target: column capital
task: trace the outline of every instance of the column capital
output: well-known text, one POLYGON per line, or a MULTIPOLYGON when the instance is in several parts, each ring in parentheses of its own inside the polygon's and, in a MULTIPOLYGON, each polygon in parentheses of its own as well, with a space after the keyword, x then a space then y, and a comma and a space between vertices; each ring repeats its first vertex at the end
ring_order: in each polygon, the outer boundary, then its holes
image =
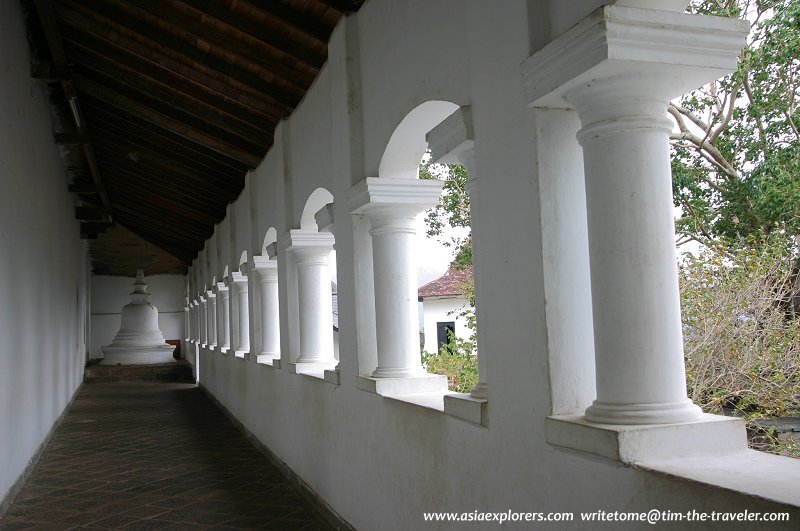
POLYGON ((602 6, 521 64, 528 105, 535 107, 573 108, 568 93, 579 87, 590 87, 596 80, 626 75, 638 93, 651 95, 656 89, 658 98, 668 101, 736 69, 737 55, 744 45, 750 24, 742 20, 618 6, 602 6), (644 73, 649 82, 645 83, 635 75, 644 73))
POLYGON ((277 260, 271 259, 265 256, 255 256, 251 258, 250 265, 250 269, 255 272, 259 280, 264 281, 272 279, 274 277, 277 281, 277 269, 278 267, 277 260))
POLYGON ((377 215, 386 215, 402 217, 414 217, 419 213, 438 204, 444 181, 395 178, 382 178, 368 177, 349 190, 348 199, 351 214, 364 214, 372 220, 377 215))
POLYGON ((316 230, 304 229, 292 229, 285 234, 281 240, 281 248, 286 251, 293 251, 300 248, 319 247, 332 247, 335 242, 333 235, 328 232, 320 232, 316 230))
POLYGON ((227 292, 229 288, 226 286, 224 282, 217 282, 215 286, 213 288, 216 294, 218 295, 224 292, 227 292))
POLYGON ((231 273, 228 282, 228 286, 236 285, 237 287, 246 286, 248 281, 247 275, 242 273, 243 272, 235 271, 231 273))
POLYGON ((335 241, 333 234, 329 232, 320 232, 315 230, 301 229, 293 229, 285 234, 281 241, 281 247, 286 251, 294 253, 301 261, 323 261, 327 264, 328 257, 333 249, 335 241))
POLYGON ((251 271, 256 271, 260 269, 273 268, 277 268, 277 260, 268 256, 253 256, 249 263, 249 267, 251 271))

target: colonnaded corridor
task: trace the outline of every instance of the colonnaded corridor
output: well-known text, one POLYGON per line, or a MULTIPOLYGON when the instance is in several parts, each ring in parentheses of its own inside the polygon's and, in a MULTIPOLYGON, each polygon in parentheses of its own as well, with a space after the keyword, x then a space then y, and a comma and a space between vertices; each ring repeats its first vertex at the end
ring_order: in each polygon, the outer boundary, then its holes
POLYGON ((56 430, 31 476, 0 522, 0 529, 123 529, 132 530, 155 529, 328 529, 328 525, 260 452, 250 444, 215 404, 193 383, 84 383, 62 423, 56 430))

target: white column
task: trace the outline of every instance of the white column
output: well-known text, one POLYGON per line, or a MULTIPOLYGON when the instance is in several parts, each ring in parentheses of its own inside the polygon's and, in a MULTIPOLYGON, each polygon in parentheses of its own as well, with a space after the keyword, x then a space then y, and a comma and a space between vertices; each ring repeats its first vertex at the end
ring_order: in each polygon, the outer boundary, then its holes
POLYGON ((566 104, 577 110, 583 127, 578 134, 584 157, 596 366, 597 399, 586 411, 587 421, 615 424, 657 424, 693 421, 702 411, 687 398, 676 260, 668 137, 673 125, 667 114, 669 100, 735 69, 738 50, 743 45, 746 22, 621 7, 605 6, 529 59, 522 68, 532 105, 557 107, 566 104))
POLYGON ((200 317, 201 323, 201 346, 206 347, 208 344, 208 300, 203 296, 200 297, 201 309, 200 317))
POLYGON ((236 319, 237 324, 236 355, 242 357, 245 353, 249 352, 250 347, 249 342, 249 316, 248 277, 239 272, 232 273, 232 281, 235 289, 236 319))
POLYGON ((191 331, 190 308, 190 303, 188 297, 185 297, 184 316, 184 334, 183 336, 184 342, 190 341, 191 337, 191 331))
POLYGON ((198 314, 197 306, 198 304, 196 299, 190 303, 191 330, 191 338, 192 342, 197 343, 199 342, 199 333, 197 323, 197 312, 198 314))
POLYGON ((201 304, 199 298, 194 300, 194 337, 195 343, 199 344, 202 342, 202 338, 201 313, 201 304))
POLYGON ((415 219, 417 214, 437 204, 443 183, 438 181, 385 178, 368 178, 350 191, 350 204, 354 214, 363 213, 371 223, 375 302, 376 333, 378 348, 378 366, 372 374, 372 378, 422 376, 426 374, 421 364, 416 258, 414 252, 416 229, 415 219))
POLYGON ((584 155, 595 336, 597 399, 586 411, 587 419, 595 422, 640 423, 690 421, 700 416, 700 410, 687 398, 676 256, 674 241, 674 222, 668 137, 673 125, 666 112, 672 91, 659 90, 663 82, 642 78, 639 74, 595 80, 590 87, 582 86, 569 92, 566 98, 576 106, 583 126, 578 135, 584 155))
MULTIPOLYGON (((480 231, 477 212, 478 198, 478 182, 476 176, 476 166, 474 162, 474 151, 470 150, 468 154, 464 155, 462 162, 468 174, 468 181, 466 187, 470 202, 471 229, 473 264, 473 276, 479 269, 478 262, 480 261, 479 254, 476 250, 476 246, 479 246, 480 239, 477 235, 480 231)), ((479 399, 488 399, 487 371, 486 362, 486 351, 482 355, 479 347, 477 356, 478 374, 478 381, 470 392, 471 397, 479 399)), ((480 297, 481 289, 477 280, 473 277, 476 319, 476 324, 485 321, 486 317, 481 317, 480 304, 480 297)), ((480 345, 479 335, 476 328, 476 346, 480 345)))
POLYGON ((333 347, 332 299, 329 258, 334 242, 333 234, 295 228, 289 235, 290 243, 286 250, 294 255, 296 268, 299 317, 299 355, 295 363, 306 363, 336 363, 333 347))
POLYGON ((280 357, 280 331, 279 308, 278 275, 277 260, 271 260, 265 256, 253 256, 253 269, 260 286, 261 324, 261 351, 258 357, 258 361, 271 360, 280 357))
POLYGON ((209 303, 208 308, 209 309, 208 316, 208 337, 209 335, 208 347, 212 349, 216 347, 217 339, 217 305, 216 296, 213 291, 209 290, 207 293, 209 303))
POLYGON ((230 348, 230 295, 229 288, 222 282, 217 283, 217 341, 219 349, 223 353, 227 352, 230 348))

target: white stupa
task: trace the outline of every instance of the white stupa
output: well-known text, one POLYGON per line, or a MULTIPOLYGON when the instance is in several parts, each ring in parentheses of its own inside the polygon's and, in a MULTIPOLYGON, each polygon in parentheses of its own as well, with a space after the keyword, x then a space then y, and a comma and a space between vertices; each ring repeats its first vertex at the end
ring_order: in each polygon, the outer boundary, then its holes
POLYGON ((122 364, 123 365, 152 364, 174 362, 173 353, 176 347, 166 343, 158 324, 158 309, 149 302, 150 297, 142 270, 138 270, 134 286, 134 291, 130 294, 131 302, 123 307, 121 313, 121 327, 111 345, 101 347, 104 354, 101 364, 110 365, 122 364))

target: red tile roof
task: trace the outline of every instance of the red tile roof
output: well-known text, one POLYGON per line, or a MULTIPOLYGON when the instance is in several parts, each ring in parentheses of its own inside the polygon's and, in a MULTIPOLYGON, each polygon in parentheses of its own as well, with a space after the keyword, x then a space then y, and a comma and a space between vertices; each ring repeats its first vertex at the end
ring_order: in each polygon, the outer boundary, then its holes
POLYGON ((421 298, 443 296, 453 296, 462 295, 464 290, 463 286, 471 280, 473 273, 473 269, 471 265, 462 270, 458 270, 451 268, 443 275, 419 288, 418 295, 421 298))

